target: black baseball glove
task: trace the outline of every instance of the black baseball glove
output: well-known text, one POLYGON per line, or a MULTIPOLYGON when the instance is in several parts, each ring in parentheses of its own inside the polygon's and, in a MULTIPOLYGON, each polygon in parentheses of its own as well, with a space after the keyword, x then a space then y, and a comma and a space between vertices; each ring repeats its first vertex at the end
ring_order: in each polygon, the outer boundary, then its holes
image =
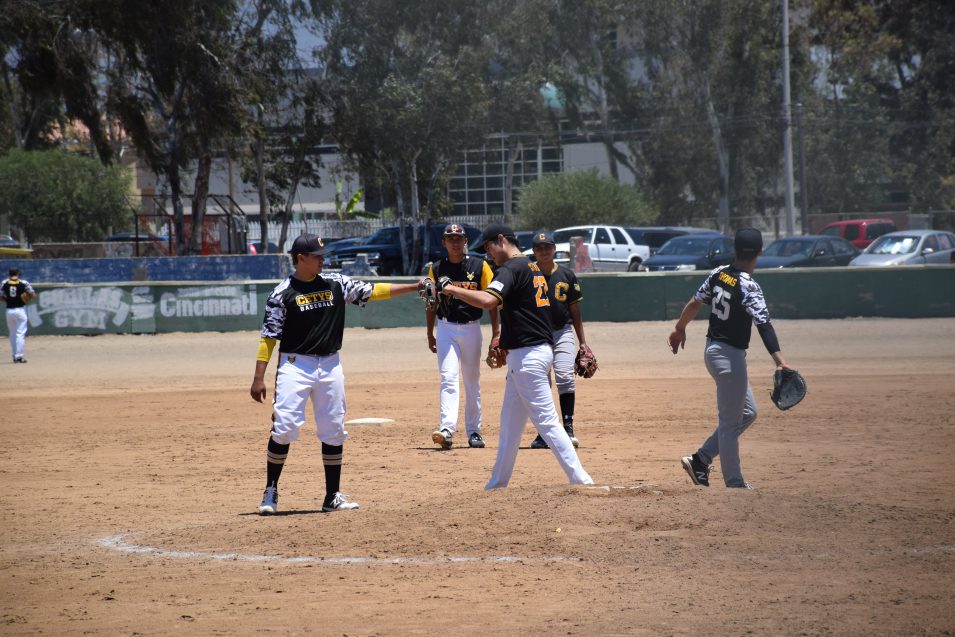
POLYGON ((775 370, 773 378, 774 384, 774 388, 771 394, 771 399, 776 406, 781 410, 787 410, 798 404, 805 396, 807 392, 807 386, 805 381, 801 374, 796 370, 785 368, 775 370))

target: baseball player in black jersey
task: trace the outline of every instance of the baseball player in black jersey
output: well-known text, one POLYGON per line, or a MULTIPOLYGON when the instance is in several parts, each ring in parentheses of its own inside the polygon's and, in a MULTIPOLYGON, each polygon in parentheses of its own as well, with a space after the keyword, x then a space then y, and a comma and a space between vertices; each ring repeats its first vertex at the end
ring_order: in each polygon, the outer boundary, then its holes
MULTIPOLYGON (((428 349, 437 354, 441 379, 440 390, 440 424, 431 439, 443 449, 451 449, 453 436, 457 429, 459 406, 459 375, 463 381, 465 397, 465 424, 469 447, 484 448, 485 443, 481 434, 482 415, 480 393, 480 374, 482 335, 480 323, 483 310, 452 298, 447 298, 436 310, 426 309, 428 349), (437 321, 437 338, 434 332, 437 321)), ((429 265, 427 276, 436 282, 446 276, 451 285, 474 290, 484 290, 490 284, 493 274, 486 260, 466 255, 467 240, 464 228, 458 224, 450 224, 445 227, 442 242, 449 256, 429 265)), ((489 311, 492 330, 492 347, 497 346, 501 334, 497 307, 489 311)))
POLYGON ((734 239, 735 259, 734 264, 714 269, 684 308, 678 321, 667 342, 674 355, 685 346, 687 326, 704 304, 711 305, 704 360, 708 371, 715 381, 717 390, 718 424, 714 432, 694 454, 682 458, 681 462, 694 484, 708 487, 710 466, 716 457, 720 457, 724 482, 727 487, 752 488, 743 478, 740 465, 739 438, 757 417, 756 402, 747 376, 746 351, 749 345, 752 325, 756 324, 760 337, 778 368, 788 368, 777 339, 760 286, 752 278, 757 258, 762 252, 762 235, 757 229, 745 228, 737 232, 734 239))
POLYGON ((338 353, 342 344, 346 303, 364 306, 368 301, 397 297, 417 290, 422 283, 399 284, 365 283, 340 274, 322 273, 324 262, 324 244, 317 235, 303 234, 295 239, 290 250, 296 271, 274 289, 267 300, 254 376, 250 391, 253 399, 261 403, 266 397, 265 372, 275 344, 279 343, 279 352, 271 432, 267 448, 266 487, 258 512, 263 515, 277 512, 278 483, 291 443, 296 440, 305 421, 306 403, 311 398, 318 438, 321 442, 326 488, 322 510, 328 512, 359 508, 340 489, 343 444, 348 437, 344 427, 345 406, 344 376, 338 353))
POLYGON ((507 350, 507 376, 500 420, 499 446, 492 474, 485 488, 490 489, 506 487, 512 474, 524 428, 529 417, 538 432, 548 444, 572 484, 593 484, 592 480, 581 464, 573 444, 558 418, 550 388, 549 376, 553 363, 553 329, 551 325, 547 282, 539 267, 522 254, 512 230, 501 224, 491 224, 482 235, 484 248, 499 267, 487 290, 473 290, 452 286, 443 287, 442 293, 464 301, 470 305, 488 310, 500 306, 502 329, 500 348, 507 350))
POLYGON ((19 278, 20 273, 19 269, 9 269, 9 277, 0 284, 0 296, 6 301, 6 319, 14 363, 26 363, 27 361, 24 357, 25 341, 28 324, 26 305, 35 298, 36 294, 33 288, 28 281, 19 278))
MULTIPOLYGON (((573 270, 554 262, 556 244, 551 233, 541 230, 534 234, 532 245, 534 255, 542 273, 547 277, 554 345, 554 373, 563 425, 574 446, 578 447, 579 443, 574 433, 575 386, 575 359, 578 348, 574 339, 574 332, 581 346, 586 343, 583 326, 578 304, 583 298, 580 285, 573 270)), ((539 433, 531 443, 531 447, 537 449, 547 449, 547 444, 539 433)))

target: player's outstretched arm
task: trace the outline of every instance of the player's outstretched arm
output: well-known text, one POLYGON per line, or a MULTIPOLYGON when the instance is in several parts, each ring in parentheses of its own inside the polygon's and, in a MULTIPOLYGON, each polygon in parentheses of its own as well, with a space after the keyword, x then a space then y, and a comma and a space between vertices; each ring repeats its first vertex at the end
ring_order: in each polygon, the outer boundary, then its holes
POLYGON ((442 288, 441 293, 457 298, 474 307, 490 310, 498 307, 500 302, 498 298, 489 292, 482 290, 470 290, 455 286, 447 286, 442 288))
POLYGON ((424 282, 424 278, 417 282, 404 284, 390 283, 374 283, 370 301, 384 300, 401 296, 417 291, 423 288, 424 282))
POLYGON ((678 350, 685 347, 686 335, 686 327, 696 316, 703 304, 703 303, 692 297, 687 303, 683 309, 677 323, 668 338, 668 344, 673 354, 677 354, 678 350))

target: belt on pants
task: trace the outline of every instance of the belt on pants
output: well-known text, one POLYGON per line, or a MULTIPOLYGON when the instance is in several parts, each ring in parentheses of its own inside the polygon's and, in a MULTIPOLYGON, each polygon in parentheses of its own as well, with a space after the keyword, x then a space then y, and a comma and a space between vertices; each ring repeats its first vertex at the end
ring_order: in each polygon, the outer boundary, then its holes
POLYGON ((443 318, 439 317, 438 320, 446 323, 462 325, 466 325, 475 323, 479 323, 479 319, 470 321, 456 321, 443 318))

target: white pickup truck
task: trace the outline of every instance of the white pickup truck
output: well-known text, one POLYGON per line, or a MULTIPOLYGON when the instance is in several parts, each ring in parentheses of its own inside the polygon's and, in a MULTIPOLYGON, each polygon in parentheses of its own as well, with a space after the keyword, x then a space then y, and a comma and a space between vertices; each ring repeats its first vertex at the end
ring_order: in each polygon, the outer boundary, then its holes
MULTIPOLYGON (((570 241, 572 237, 582 237, 591 266, 582 268, 579 257, 576 269, 583 271, 638 271, 642 269, 642 263, 664 243, 672 237, 703 230, 695 228, 665 227, 629 227, 594 225, 559 228, 553 232, 556 248, 555 261, 573 268, 575 264, 570 264, 570 241)), ((525 254, 532 255, 532 250, 526 250, 525 254)))

